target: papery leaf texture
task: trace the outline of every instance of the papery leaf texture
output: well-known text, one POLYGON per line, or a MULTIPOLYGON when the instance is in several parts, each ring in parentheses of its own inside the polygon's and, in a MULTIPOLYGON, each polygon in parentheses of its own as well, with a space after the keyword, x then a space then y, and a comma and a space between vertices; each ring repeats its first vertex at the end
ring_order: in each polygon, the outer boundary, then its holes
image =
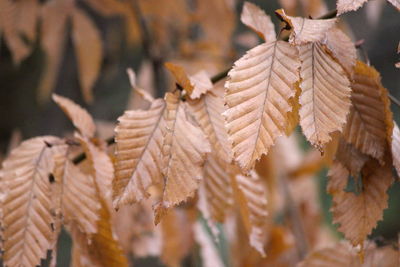
POLYGON ((72 122, 78 131, 84 136, 89 138, 94 137, 95 131, 96 131, 96 127, 92 117, 87 111, 80 106, 69 99, 55 94, 53 94, 52 97, 53 99, 60 107, 66 114, 72 122))
POLYGON ((266 15, 264 11, 254 4, 246 1, 243 6, 243 9, 241 15, 241 19, 242 23, 249 27, 253 30, 265 41, 275 41, 276 39, 275 27, 271 20, 270 16, 266 15))
POLYGON ((300 118, 300 124, 304 134, 310 143, 322 150, 322 146, 330 141, 332 133, 336 131, 342 131, 351 105, 350 98, 351 89, 350 88, 350 83, 343 68, 334 60, 324 46, 319 43, 311 43, 298 46, 301 63, 300 75, 302 79, 300 85, 301 89, 300 102, 301 107, 299 112, 300 118))
POLYGON ((24 141, 16 148, 12 151, 10 155, 3 163, 2 176, 2 180, 5 197, 2 203, 2 234, 4 254, 3 255, 3 263, 7 266, 35 266, 40 264, 40 260, 46 258, 47 250, 52 249, 52 244, 57 237, 57 233, 54 228, 55 221, 54 210, 51 193, 52 180, 50 175, 54 167, 53 155, 66 147, 62 146, 62 140, 56 137, 50 136, 41 136, 24 141))
POLYGON ((389 148, 386 142, 391 138, 393 125, 392 113, 390 109, 390 103, 387 90, 382 86, 379 73, 372 67, 365 64, 358 60, 355 68, 354 79, 352 86, 352 96, 351 94, 352 105, 343 134, 346 141, 352 144, 363 153, 375 158, 382 162, 386 151, 389 148))
POLYGON ((224 112, 229 139, 232 143, 234 158, 243 171, 247 172, 254 167, 255 162, 260 158, 262 154, 266 154, 270 148, 275 142, 276 138, 284 134, 288 126, 288 113, 293 109, 290 100, 296 93, 294 85, 299 79, 298 71, 299 67, 298 54, 296 49, 286 42, 277 41, 262 44, 248 51, 242 58, 235 62, 233 69, 229 73, 229 80, 225 83, 226 88, 225 101, 228 109, 224 112))

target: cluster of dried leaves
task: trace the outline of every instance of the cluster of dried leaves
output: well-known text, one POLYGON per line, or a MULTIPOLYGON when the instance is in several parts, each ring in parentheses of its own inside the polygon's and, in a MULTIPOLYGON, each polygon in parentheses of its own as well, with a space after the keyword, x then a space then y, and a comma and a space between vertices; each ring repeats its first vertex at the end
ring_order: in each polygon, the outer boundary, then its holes
MULTIPOLYGON (((393 121, 387 90, 382 86, 379 73, 372 67, 358 60, 354 44, 338 25, 339 18, 315 19, 289 16, 282 10, 275 11, 286 29, 291 31, 288 42, 281 39, 269 17, 255 5, 246 2, 240 19, 263 39, 263 43, 251 49, 235 63, 226 82, 213 84, 205 71, 189 76, 182 67, 171 63, 166 64, 178 85, 162 99, 155 99, 147 92, 136 85, 134 73, 129 72, 133 88, 150 104, 148 109, 127 111, 119 118, 115 133, 115 154, 110 153, 106 142, 96 137, 96 125, 88 112, 67 98, 53 94, 53 98, 74 124, 76 131, 73 138, 42 136, 23 141, 4 161, 0 174, 2 247, 4 265, 9 266, 36 266, 45 258, 48 250, 52 251, 52 266, 56 263, 55 247, 62 226, 68 231, 73 239, 72 262, 73 266, 128 266, 127 254, 133 253, 136 257, 158 255, 168 266, 178 266, 198 243, 204 266, 222 266, 228 263, 219 247, 222 237, 228 239, 233 265, 311 266, 381 266, 383 258, 389 267, 399 265, 399 252, 389 246, 377 248, 367 237, 380 219, 387 204, 387 191, 393 181, 392 166, 400 173, 400 131, 393 121), (333 197, 332 214, 347 242, 338 242, 322 227, 315 186, 311 179, 299 179, 311 176, 324 165, 330 167, 328 191, 333 197), (316 148, 303 156, 296 144, 294 129, 299 124, 305 137, 316 148), (347 187, 352 181, 356 188, 350 192, 347 187), (284 217, 284 225, 276 221, 279 216, 284 217), (83 151, 87 157, 83 161, 79 154, 83 151), (307 254, 307 247, 315 250, 307 254)), ((15 34, 23 31, 29 39, 34 40, 32 29, 22 27, 13 11, 24 11, 19 5, 35 5, 42 13, 43 43, 49 56, 48 70, 56 73, 62 47, 60 43, 54 46, 54 38, 61 42, 67 19, 71 17, 73 38, 78 54, 82 88, 87 100, 91 99, 90 89, 99 71, 84 67, 101 60, 101 46, 87 47, 88 37, 100 45, 98 30, 73 1, 61 0, 47 1, 42 7, 36 0, 16 2, 0 0, 0 11, 13 15, 12 19, 0 20, 6 41, 11 50, 15 48, 14 59, 18 62, 29 53, 15 47, 24 45, 15 34)), ((109 12, 106 0, 100 2, 85 0, 104 14, 125 14, 126 2, 109 12)), ((338 13, 356 9, 366 1, 344 1, 338 0, 338 13)), ((389 1, 398 8, 399 1, 389 1)), ((55 73, 45 83, 51 84, 55 73)), ((37 20, 30 17, 31 25, 37 20)))

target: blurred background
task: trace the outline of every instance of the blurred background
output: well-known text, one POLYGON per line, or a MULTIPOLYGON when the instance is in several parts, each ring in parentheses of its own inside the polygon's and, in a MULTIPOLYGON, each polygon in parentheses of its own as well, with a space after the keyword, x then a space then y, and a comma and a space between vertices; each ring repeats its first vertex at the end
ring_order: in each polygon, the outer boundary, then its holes
MULTIPOLYGON (((204 69, 211 77, 226 69, 247 50, 257 45, 261 40, 240 22, 240 17, 243 1, 235 0, 28 0, 22 1, 0 0, 0 156, 6 155, 12 142, 40 135, 52 135, 63 136, 72 132, 72 125, 63 113, 51 100, 52 92, 72 99, 89 110, 99 125, 99 137, 104 138, 112 136, 117 118, 127 109, 146 107, 131 90, 126 69, 131 68, 137 72, 137 84, 159 98, 174 85, 173 80, 162 65, 168 61, 184 66, 189 75, 204 69)), ((354 41, 364 40, 363 51, 359 49, 359 58, 370 62, 381 74, 383 84, 395 98, 400 99, 400 70, 393 67, 400 59, 397 53, 400 38, 400 16, 397 10, 384 0, 371 0, 357 12, 350 12, 342 16, 342 27, 354 41)), ((280 24, 274 14, 274 10, 283 7, 288 14, 316 18, 335 8, 335 0, 260 0, 252 2, 263 8, 276 25, 277 33, 280 24)), ((398 180, 390 190, 390 201, 383 220, 373 234, 374 238, 385 240, 396 239, 400 228, 400 186, 398 180)), ((319 187, 319 195, 322 205, 325 223, 335 229, 331 224, 329 196, 325 195, 326 169, 315 180, 319 187)), ((59 258, 59 266, 69 266, 69 254, 71 243, 67 234, 63 233, 59 258)), ((137 259, 136 266, 162 265, 156 259, 137 259)), ((392 104, 395 120, 400 123, 399 106, 392 104)), ((308 150, 308 145, 304 142, 304 148, 308 150)))

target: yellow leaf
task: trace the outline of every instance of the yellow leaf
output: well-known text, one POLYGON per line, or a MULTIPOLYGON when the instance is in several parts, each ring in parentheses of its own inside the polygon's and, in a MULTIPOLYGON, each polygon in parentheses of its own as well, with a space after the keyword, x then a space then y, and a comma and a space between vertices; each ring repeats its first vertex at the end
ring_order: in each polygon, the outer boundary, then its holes
POLYGON ((335 162, 329 173, 328 192, 333 196, 333 204, 332 208, 333 216, 333 221, 340 224, 339 229, 351 243, 353 246, 362 245, 367 236, 371 233, 372 229, 376 227, 378 221, 382 219, 383 211, 387 206, 388 196, 386 192, 392 183, 391 165, 387 162, 385 166, 381 167, 376 160, 372 159, 365 164, 360 173, 360 178, 354 176, 354 179, 361 179, 362 187, 358 192, 346 192, 345 189, 348 183, 349 171, 340 162, 335 162))
POLYGON ((271 20, 270 16, 266 15, 264 11, 254 4, 246 1, 243 6, 242 14, 241 15, 241 19, 242 23, 248 26, 254 31, 265 41, 275 41, 276 39, 275 27, 271 20))
POLYGON ((300 97, 300 101, 301 107, 299 112, 300 116, 300 124, 304 134, 308 140, 315 146, 320 149, 331 140, 332 133, 336 131, 341 131, 346 121, 346 117, 348 113, 351 104, 350 99, 350 83, 343 69, 330 55, 320 43, 310 43, 304 45, 298 46, 301 62, 302 60, 300 75, 302 79, 300 85, 302 91, 300 97))
POLYGON ((92 89, 100 71, 103 54, 102 47, 102 42, 100 33, 94 24, 81 9, 75 8, 72 13, 72 38, 77 58, 79 74, 79 79, 84 99, 88 102, 93 102, 93 96, 92 89))
POLYGON ((52 97, 53 99, 60 107, 66 114, 72 122, 78 131, 84 136, 90 138, 94 137, 96 129, 93 119, 89 113, 84 109, 69 99, 55 94, 53 94, 52 97))
POLYGON ((2 202, 2 234, 4 254, 3 255, 3 263, 7 266, 35 266, 40 264, 40 260, 46 258, 47 250, 50 250, 57 237, 57 233, 54 226, 55 222, 53 200, 51 194, 51 187, 53 182, 50 175, 54 167, 53 155, 58 151, 62 151, 66 148, 60 145, 61 139, 51 136, 44 136, 30 139, 23 142, 20 146, 13 150, 8 158, 3 162, 2 177, 2 187, 5 199, 2 202))
POLYGON ((379 73, 373 68, 357 60, 354 76, 354 81, 352 84, 352 96, 351 94, 352 105, 343 134, 346 141, 354 145, 361 152, 377 159, 382 163, 386 150, 390 148, 386 144, 391 138, 393 125, 392 114, 390 110, 390 104, 386 89, 382 87, 379 73))
POLYGON ((288 114, 292 109, 290 99, 296 95, 294 84, 299 80, 298 69, 300 65, 297 50, 286 42, 278 41, 262 44, 248 51, 246 55, 237 61, 229 74, 230 79, 226 83, 226 89, 225 101, 228 109, 224 112, 229 137, 233 144, 234 159, 242 169, 247 172, 254 167, 255 161, 259 159, 262 154, 266 154, 278 136, 284 135, 289 123, 288 114))

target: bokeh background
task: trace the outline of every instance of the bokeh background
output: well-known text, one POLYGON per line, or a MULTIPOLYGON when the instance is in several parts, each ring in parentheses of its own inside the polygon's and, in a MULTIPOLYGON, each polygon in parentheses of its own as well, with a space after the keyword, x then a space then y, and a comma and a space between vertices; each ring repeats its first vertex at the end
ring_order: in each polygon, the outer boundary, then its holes
MULTIPOLYGON (((112 130, 118 117, 127 109, 135 106, 136 97, 132 92, 126 72, 126 68, 133 68, 138 74, 138 84, 156 96, 162 96, 164 92, 173 86, 173 81, 163 67, 164 62, 171 61, 183 65, 191 73, 205 68, 210 76, 226 69, 248 49, 258 44, 260 40, 239 22, 243 1, 227 0, 189 0, 175 1, 171 0, 143 1, 129 0, 121 2, 138 2, 127 4, 125 10, 113 13, 102 10, 101 3, 108 1, 86 0, 76 0, 75 4, 86 13, 97 29, 100 37, 102 54, 99 73, 92 87, 93 99, 90 103, 84 100, 79 79, 79 61, 73 42, 71 21, 68 19, 63 36, 64 49, 61 53, 60 62, 55 71, 56 75, 52 92, 68 97, 87 108, 100 125, 100 135, 104 138, 112 135, 112 130), (139 14, 135 8, 139 8, 139 14)), ((13 53, 4 37, 0 41, 0 151, 3 156, 7 153, 11 140, 21 140, 40 135, 55 135, 62 136, 72 132, 72 125, 61 111, 51 100, 49 95, 43 99, 39 98, 42 80, 46 72, 47 54, 42 42, 42 23, 38 14, 35 38, 30 40, 25 36, 21 36, 31 51, 18 65, 13 58, 13 53)), ((371 63, 381 74, 383 84, 395 98, 400 99, 400 70, 393 66, 400 58, 396 53, 400 38, 400 14, 384 0, 371 0, 357 12, 351 12, 342 16, 343 21, 342 26, 355 42, 364 39, 363 50, 359 50, 359 57, 364 60, 368 57, 371 63)), ((389 208, 385 211, 384 220, 380 222, 373 235, 376 240, 395 240, 400 230, 400 186, 398 179, 390 190, 389 208)), ((264 9, 272 18, 278 30, 279 22, 273 12, 284 4, 289 5, 298 4, 294 9, 298 15, 305 16, 311 15, 315 17, 322 14, 321 1, 305 0, 259 0, 251 1, 264 9), (306 14, 304 10, 314 10, 315 14, 306 14)), ((329 211, 330 199, 325 193, 326 179, 326 169, 316 179, 320 189, 320 196, 326 223, 334 229, 329 211)), ((64 231, 59 247, 58 266, 69 266, 71 241, 64 231)), ((157 259, 136 260, 136 266, 161 266, 157 259)), ((392 104, 394 119, 400 124, 399 106, 392 104)), ((335 0, 325 1, 327 11, 335 8, 335 0)), ((49 1, 38 1, 44 5, 49 1)), ((194 265, 190 261, 187 266, 194 265)))

